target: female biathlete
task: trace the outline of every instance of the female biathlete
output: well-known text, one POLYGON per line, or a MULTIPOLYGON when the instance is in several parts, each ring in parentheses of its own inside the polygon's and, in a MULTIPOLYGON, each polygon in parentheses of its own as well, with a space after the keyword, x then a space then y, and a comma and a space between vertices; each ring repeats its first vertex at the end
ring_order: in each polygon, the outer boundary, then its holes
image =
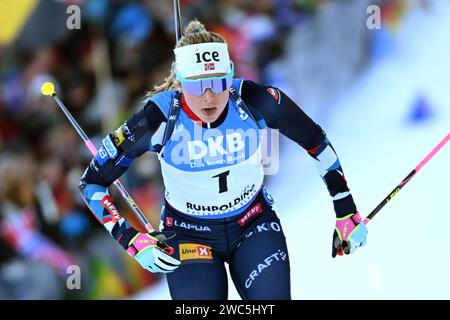
POLYGON ((98 153, 92 160, 81 179, 80 190, 91 211, 118 242, 142 267, 150 271, 166 273, 172 299, 227 299, 228 286, 225 262, 229 264, 230 273, 237 290, 243 299, 291 299, 289 258, 282 227, 273 206, 274 201, 263 184, 263 171, 260 130, 267 127, 278 130, 306 150, 316 163, 332 198, 336 215, 336 222, 332 245, 332 256, 354 253, 357 247, 364 245, 367 232, 349 190, 337 155, 322 129, 314 122, 287 96, 278 88, 264 86, 248 80, 233 78, 234 70, 224 38, 216 33, 208 32, 200 22, 191 20, 175 49, 175 60, 170 74, 165 83, 154 88, 145 106, 104 139, 98 153), (140 233, 119 214, 106 188, 124 173, 134 160, 147 151, 158 151, 165 188, 160 232, 140 233), (176 250, 172 255, 165 254, 155 243, 162 235, 166 235, 166 242, 176 250))

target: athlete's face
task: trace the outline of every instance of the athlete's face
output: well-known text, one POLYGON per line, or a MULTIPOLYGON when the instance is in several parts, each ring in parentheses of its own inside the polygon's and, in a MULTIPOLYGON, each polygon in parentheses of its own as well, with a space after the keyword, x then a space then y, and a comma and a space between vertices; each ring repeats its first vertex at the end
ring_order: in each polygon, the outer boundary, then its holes
MULTIPOLYGON (((202 121, 207 122, 214 122, 218 118, 225 108, 229 98, 229 91, 228 89, 221 93, 216 94, 209 88, 205 90, 203 95, 199 96, 193 95, 186 92, 182 92, 189 107, 202 121)), ((225 74, 211 74, 204 77, 221 76, 225 74)), ((196 79, 203 78, 201 76, 190 79, 196 79)))

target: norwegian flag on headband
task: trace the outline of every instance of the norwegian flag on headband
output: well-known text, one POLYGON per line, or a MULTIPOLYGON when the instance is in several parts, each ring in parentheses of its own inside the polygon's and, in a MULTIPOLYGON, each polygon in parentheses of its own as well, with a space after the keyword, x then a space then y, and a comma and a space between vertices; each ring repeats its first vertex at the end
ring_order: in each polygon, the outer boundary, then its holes
POLYGON ((213 63, 205 63, 204 65, 205 71, 215 70, 215 64, 213 63))

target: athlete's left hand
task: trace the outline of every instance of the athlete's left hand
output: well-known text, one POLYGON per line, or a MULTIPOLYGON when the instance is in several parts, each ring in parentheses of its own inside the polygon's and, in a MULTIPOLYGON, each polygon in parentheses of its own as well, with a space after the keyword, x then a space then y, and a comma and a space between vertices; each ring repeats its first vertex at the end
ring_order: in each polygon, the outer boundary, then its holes
POLYGON ((127 251, 129 255, 135 259, 143 268, 153 273, 159 273, 157 272, 166 273, 172 272, 180 266, 180 261, 170 256, 157 246, 158 241, 165 241, 176 235, 174 232, 155 232, 149 233, 143 233, 137 232, 135 236, 130 240, 127 251))
POLYGON ((336 219, 336 225, 333 236, 332 251, 332 257, 334 258, 338 255, 351 254, 359 247, 365 245, 366 241, 366 237, 368 232, 366 227, 358 212, 347 215, 347 216, 336 219))

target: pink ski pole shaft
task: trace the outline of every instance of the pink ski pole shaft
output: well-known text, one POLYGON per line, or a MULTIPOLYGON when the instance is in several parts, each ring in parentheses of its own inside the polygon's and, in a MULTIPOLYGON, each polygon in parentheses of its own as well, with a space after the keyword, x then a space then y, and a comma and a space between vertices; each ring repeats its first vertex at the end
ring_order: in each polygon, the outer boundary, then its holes
POLYGON ((413 170, 399 183, 389 195, 385 197, 371 213, 364 219, 364 223, 366 224, 373 219, 373 218, 392 198, 397 195, 400 190, 424 167, 444 146, 450 139, 450 134, 449 132, 440 143, 436 146, 434 148, 413 170))

